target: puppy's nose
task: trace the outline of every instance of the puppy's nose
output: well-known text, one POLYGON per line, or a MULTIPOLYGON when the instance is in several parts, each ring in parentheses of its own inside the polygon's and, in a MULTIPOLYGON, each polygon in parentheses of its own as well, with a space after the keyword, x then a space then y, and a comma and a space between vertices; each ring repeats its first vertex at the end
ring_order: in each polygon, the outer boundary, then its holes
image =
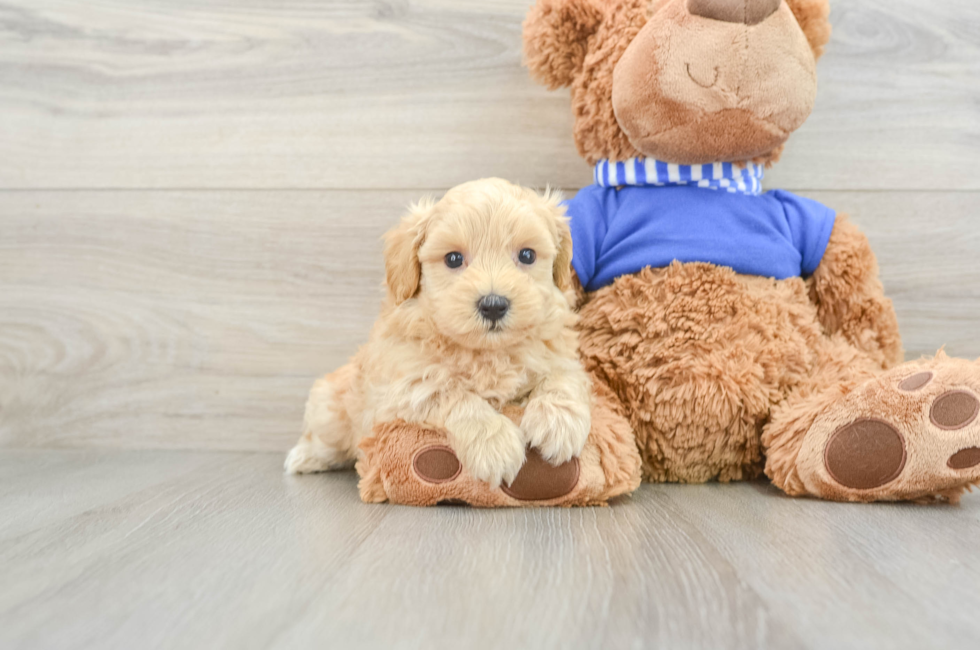
POLYGON ((779 7, 782 0, 688 0, 688 12, 694 15, 730 23, 741 23, 747 25, 754 25, 760 23, 775 12, 779 7))
POLYGON ((505 297, 495 294, 490 294, 482 297, 477 304, 478 310, 482 317, 491 322, 496 322, 503 318, 506 314, 510 306, 510 301, 505 297))

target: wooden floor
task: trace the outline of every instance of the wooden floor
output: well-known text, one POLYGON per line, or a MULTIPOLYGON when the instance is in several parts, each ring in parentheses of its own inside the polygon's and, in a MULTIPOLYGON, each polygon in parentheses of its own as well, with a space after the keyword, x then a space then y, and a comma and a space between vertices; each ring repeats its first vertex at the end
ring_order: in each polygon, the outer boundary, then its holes
POLYGON ((603 509, 484 511, 453 507, 418 509, 361 504, 352 472, 320 476, 284 477, 279 454, 231 452, 13 450, 0 453, 0 647, 7 648, 417 648, 889 648, 975 648, 980 640, 980 499, 967 499, 961 507, 833 504, 785 498, 765 484, 642 487, 635 496, 603 509))
MULTIPOLYGON (((967 496, 960 507, 852 506, 786 499, 765 485, 646 486, 609 509, 484 511, 450 508, 419 510, 359 503, 352 474, 292 478, 281 475, 282 455, 296 437, 308 385, 354 352, 377 313, 382 268, 378 238, 412 201, 462 181, 496 175, 537 187, 578 189, 592 176, 575 151, 568 94, 535 87, 520 64, 520 24, 531 0, 7 0, 0 2, 0 648, 580 648, 978 648, 980 640, 980 495, 967 496)), ((816 109, 764 182, 812 197, 849 214, 873 242, 887 292, 894 299, 909 358, 936 351, 980 357, 980 4, 975 0, 832 0, 833 37, 820 66, 816 109)))
POLYGON ((423 510, 360 504, 352 472, 308 477, 283 477, 280 456, 263 452, 27 451, 0 452, 2 512, 0 536, 0 648, 348 648, 513 647, 550 648, 969 648, 980 639, 980 553, 980 499, 968 499, 962 507, 856 506, 787 499, 766 485, 645 486, 634 496, 605 509, 481 511, 450 506, 423 510))

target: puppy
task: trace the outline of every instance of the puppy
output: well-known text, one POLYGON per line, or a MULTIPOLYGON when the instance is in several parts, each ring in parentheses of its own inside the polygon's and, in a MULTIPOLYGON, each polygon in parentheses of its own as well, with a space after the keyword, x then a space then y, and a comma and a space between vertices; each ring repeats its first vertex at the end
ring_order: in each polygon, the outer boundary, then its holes
POLYGON ((574 314, 570 307, 572 241, 558 193, 539 194, 499 179, 468 182, 450 190, 440 202, 421 201, 385 236, 386 298, 368 341, 344 367, 314 383, 306 408, 303 436, 287 457, 285 468, 288 473, 316 472, 346 466, 355 458, 358 443, 377 423, 399 419, 444 430, 463 467, 474 477, 495 486, 512 482, 524 462, 526 445, 536 447, 546 459, 557 465, 581 453, 590 429, 591 385, 578 357, 574 314), (501 408, 511 403, 525 407, 520 427, 501 414, 501 408))

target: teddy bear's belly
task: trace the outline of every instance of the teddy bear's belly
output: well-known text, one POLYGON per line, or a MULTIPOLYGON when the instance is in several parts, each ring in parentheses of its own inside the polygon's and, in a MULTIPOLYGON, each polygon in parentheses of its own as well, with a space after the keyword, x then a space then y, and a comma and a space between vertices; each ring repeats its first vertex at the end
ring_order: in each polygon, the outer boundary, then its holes
POLYGON ((769 416, 770 408, 811 374, 821 329, 803 279, 773 280, 736 274, 729 269, 701 263, 674 265, 626 276, 590 295, 581 312, 581 347, 583 359, 598 380, 607 382, 624 402, 635 430, 647 478, 652 480, 698 482, 714 479, 731 480, 756 477, 762 469, 761 432, 769 416))

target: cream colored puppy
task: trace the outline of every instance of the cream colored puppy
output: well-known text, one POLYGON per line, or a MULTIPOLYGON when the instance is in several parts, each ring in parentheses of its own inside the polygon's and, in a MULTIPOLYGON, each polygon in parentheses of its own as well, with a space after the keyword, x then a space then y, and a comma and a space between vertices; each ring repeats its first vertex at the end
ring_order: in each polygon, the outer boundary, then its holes
POLYGON ((378 423, 398 419, 444 429, 465 470, 494 486, 512 482, 524 462, 526 445, 534 446, 551 462, 559 464, 581 453, 590 429, 591 384, 578 358, 574 314, 569 306, 571 245, 570 232, 556 193, 539 194, 499 179, 487 179, 456 186, 437 203, 422 201, 385 237, 386 300, 368 341, 344 367, 314 383, 307 403, 303 435, 284 463, 288 473, 316 472, 349 465, 356 455, 358 442, 378 423), (512 402, 526 407, 519 427, 499 411, 512 402))

